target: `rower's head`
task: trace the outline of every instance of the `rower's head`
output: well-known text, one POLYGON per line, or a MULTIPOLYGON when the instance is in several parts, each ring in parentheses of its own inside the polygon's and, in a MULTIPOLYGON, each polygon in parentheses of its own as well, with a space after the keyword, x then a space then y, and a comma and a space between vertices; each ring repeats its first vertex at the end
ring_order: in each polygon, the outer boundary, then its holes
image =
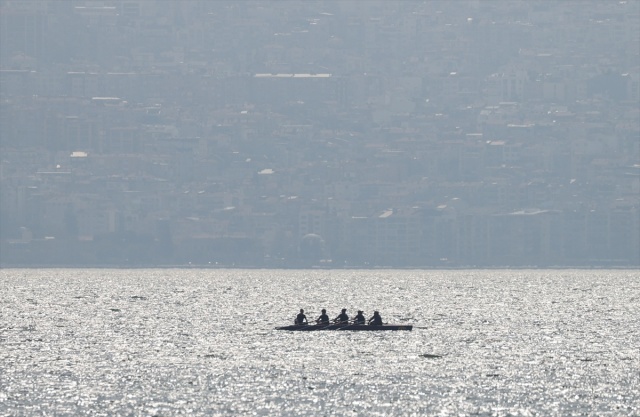
POLYGON ((300 313, 304 313, 304 310, 302 309, 300 309, 300 313))
POLYGON ((322 313, 326 313, 326 309, 322 309, 321 311, 322 313))
POLYGON ((364 312, 362 310, 358 310, 358 314, 360 314, 364 312))
POLYGON ((378 311, 374 311, 374 315, 379 315, 379 312, 378 311))
POLYGON ((341 311, 344 313, 347 311, 346 307, 345 309, 344 307, 341 311))

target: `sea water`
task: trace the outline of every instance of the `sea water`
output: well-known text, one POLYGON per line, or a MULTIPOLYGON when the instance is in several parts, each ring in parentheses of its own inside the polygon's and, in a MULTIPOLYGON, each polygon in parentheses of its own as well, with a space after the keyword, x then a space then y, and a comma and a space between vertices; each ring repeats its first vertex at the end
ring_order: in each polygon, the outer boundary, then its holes
POLYGON ((143 269, 121 270, 91 269, 0 269, 0 416, 153 416, 196 415, 363 416, 640 416, 640 273, 636 270, 470 270, 433 271, 411 270, 249 270, 143 269), (273 327, 291 324, 300 307, 313 320, 324 307, 333 318, 345 307, 352 316, 360 308, 368 318, 374 310, 379 310, 385 322, 414 325, 413 332, 277 332, 273 327))

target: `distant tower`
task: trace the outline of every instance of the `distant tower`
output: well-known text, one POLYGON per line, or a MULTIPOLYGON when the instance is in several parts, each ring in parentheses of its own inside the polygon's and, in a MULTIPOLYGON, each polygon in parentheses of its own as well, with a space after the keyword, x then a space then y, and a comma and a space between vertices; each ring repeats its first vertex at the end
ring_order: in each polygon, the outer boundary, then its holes
POLYGON ((2 13, 0 13, 0 60, 3 62, 9 62, 17 57, 41 59, 43 54, 46 53, 45 42, 47 19, 47 2, 43 1, 36 2, 12 2, 2 5, 2 13))
POLYGON ((326 254, 325 243, 321 236, 314 234, 306 234, 301 240, 299 248, 299 253, 300 261, 307 265, 313 265, 326 258, 326 254))
POLYGON ((157 223, 157 238, 158 248, 157 255, 160 260, 166 262, 172 257, 173 253, 173 242, 172 238, 170 220, 168 219, 158 219, 156 225, 157 223))
POLYGON ((524 97, 525 87, 528 80, 528 75, 526 71, 521 69, 516 69, 510 68, 501 75, 501 97, 503 101, 521 101, 524 97))

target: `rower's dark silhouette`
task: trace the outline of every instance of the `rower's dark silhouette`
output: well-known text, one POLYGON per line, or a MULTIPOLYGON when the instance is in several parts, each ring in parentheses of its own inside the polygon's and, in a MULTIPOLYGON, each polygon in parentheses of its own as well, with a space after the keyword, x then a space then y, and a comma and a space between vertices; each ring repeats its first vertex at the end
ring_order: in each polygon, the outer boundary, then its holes
POLYGON ((336 323, 348 323, 349 319, 349 317, 346 312, 347 310, 348 309, 344 308, 341 310, 341 314, 338 315, 333 321, 336 323))
POLYGON ((300 309, 300 312, 296 317, 294 324, 299 325, 308 324, 308 322, 305 314, 303 309, 300 309))
POLYGON ((363 314, 364 312, 360 310, 358 310, 358 312, 354 319, 354 324, 360 325, 364 325, 366 320, 364 315, 363 314))
POLYGON ((319 324, 329 324, 329 317, 326 313, 326 309, 322 309, 321 311, 321 315, 316 319, 316 323, 319 324))
POLYGON ((382 319, 378 311, 374 311, 373 316, 369 319, 368 324, 370 325, 374 325, 379 326, 383 324, 382 319))

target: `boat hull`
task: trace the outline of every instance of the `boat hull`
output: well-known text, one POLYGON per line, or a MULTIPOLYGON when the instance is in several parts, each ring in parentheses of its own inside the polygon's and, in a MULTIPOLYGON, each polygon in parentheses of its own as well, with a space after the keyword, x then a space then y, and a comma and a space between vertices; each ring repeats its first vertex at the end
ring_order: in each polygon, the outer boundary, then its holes
POLYGON ((276 330, 297 331, 411 331, 413 326, 411 325, 382 325, 378 326, 372 325, 342 324, 331 324, 329 325, 292 325, 280 327, 276 327, 276 330))

